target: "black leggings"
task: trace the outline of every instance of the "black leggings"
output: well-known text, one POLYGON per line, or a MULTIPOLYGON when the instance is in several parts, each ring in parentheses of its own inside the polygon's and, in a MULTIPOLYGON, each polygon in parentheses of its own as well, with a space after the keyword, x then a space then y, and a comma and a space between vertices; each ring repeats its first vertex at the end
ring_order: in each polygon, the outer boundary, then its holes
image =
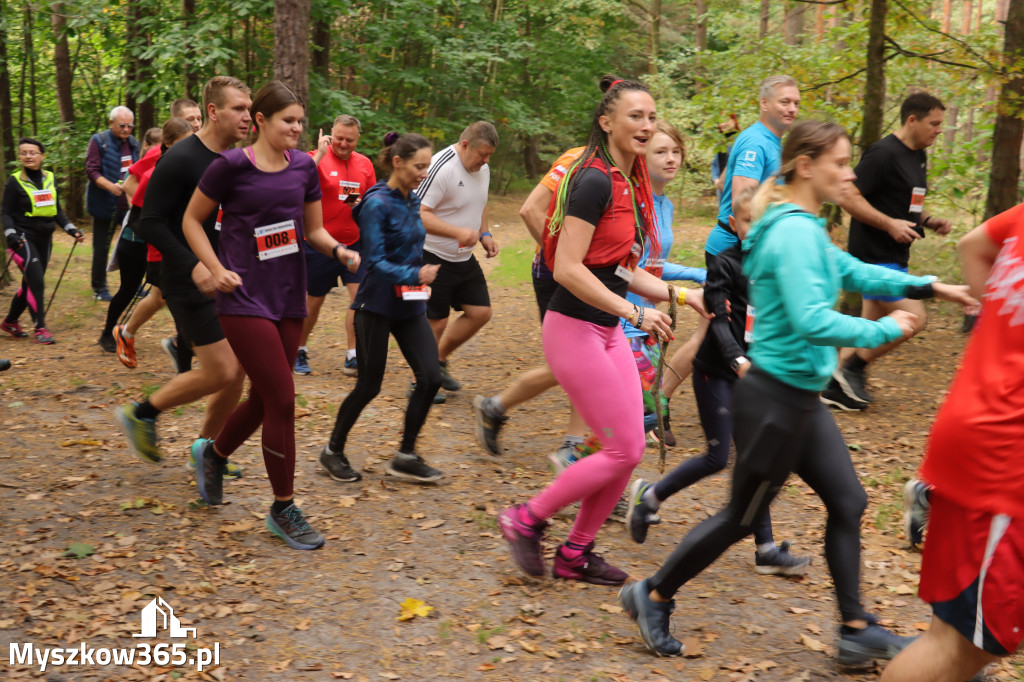
POLYGON ((860 563, 860 520, 868 500, 853 468, 847 448, 833 418, 815 392, 800 390, 779 381, 755 366, 734 388, 735 439, 737 450, 730 501, 723 510, 699 524, 685 537, 651 581, 651 585, 662 597, 671 598, 679 588, 713 562, 729 547, 750 533, 757 518, 765 512, 791 472, 795 472, 817 493, 826 506, 825 555, 833 579, 842 621, 861 619, 866 616, 860 601, 859 579, 860 563))
MULTIPOLYGON (((27 307, 34 322, 35 328, 45 328, 45 311, 44 286, 45 274, 51 251, 52 233, 43 234, 31 232, 22 234, 24 239, 21 247, 13 252, 12 262, 22 270, 23 276, 22 282, 11 303, 7 321, 14 324, 27 307)), ((12 251, 8 249, 8 257, 11 258, 12 251)))
POLYGON ((441 382, 436 340, 432 330, 424 315, 403 319, 395 319, 363 310, 356 310, 354 323, 359 370, 355 387, 340 406, 329 444, 330 450, 336 453, 343 453, 348 434, 363 410, 380 391, 386 367, 390 334, 394 336, 399 347, 415 376, 416 384, 406 410, 404 430, 400 448, 402 453, 414 453, 417 436, 425 421, 441 382))
MULTIPOLYGON (((732 405, 733 383, 723 378, 694 369, 691 377, 701 424, 706 438, 707 450, 704 455, 686 460, 661 479, 654 487, 654 493, 659 501, 663 501, 683 489, 725 468, 728 459, 733 430, 732 405)), ((758 518, 753 530, 755 541, 758 545, 773 542, 770 514, 767 510, 758 518)))
POLYGON ((146 266, 147 246, 145 242, 133 242, 126 239, 119 239, 117 244, 120 279, 120 284, 119 288, 110 301, 106 318, 103 334, 110 334, 122 314, 137 294, 139 287, 142 283, 145 276, 146 266))

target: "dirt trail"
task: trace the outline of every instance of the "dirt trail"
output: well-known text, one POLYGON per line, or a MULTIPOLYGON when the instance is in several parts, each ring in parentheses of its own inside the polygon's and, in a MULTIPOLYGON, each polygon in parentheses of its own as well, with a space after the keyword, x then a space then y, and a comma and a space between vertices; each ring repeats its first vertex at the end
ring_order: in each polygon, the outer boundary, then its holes
MULTIPOLYGON (((4 532, 0 541, 0 645, 127 647, 139 644, 140 610, 159 595, 199 637, 188 646, 219 647, 221 666, 199 673, 185 666, 48 667, 44 679, 447 680, 875 680, 878 670, 841 671, 830 656, 836 612, 822 553, 823 508, 799 480, 787 485, 772 511, 776 535, 816 558, 806 578, 791 580, 754 575, 752 543, 744 540, 678 595, 674 632, 688 643, 689 658, 657 659, 645 650, 631 621, 619 612, 615 589, 524 578, 513 566, 494 522, 497 509, 535 493, 550 480, 545 458, 559 443, 566 412, 564 396, 556 390, 513 412, 503 436, 504 456, 483 456, 474 441, 470 400, 475 393, 495 393, 520 372, 541 363, 540 334, 527 264, 531 248, 516 215, 519 199, 495 198, 489 210, 503 253, 487 266, 493 280, 494 320, 455 356, 451 368, 465 387, 431 412, 418 449, 449 476, 441 486, 408 486, 383 475, 383 464, 397 447, 410 372, 394 347, 382 393, 365 411, 349 442, 348 456, 366 475, 358 484, 339 484, 323 475, 315 458, 354 379, 343 376, 345 294, 330 295, 310 347, 314 375, 298 378, 297 499, 328 542, 320 552, 292 552, 265 529, 262 521, 271 498, 256 440, 245 444, 235 459, 246 468, 242 480, 226 483, 226 507, 201 508, 184 455, 198 428, 203 406, 192 405, 160 418, 166 461, 161 467, 143 464, 129 454, 111 416, 112 408, 160 385, 172 375, 158 340, 172 330, 165 312, 144 329, 139 340, 140 369, 127 370, 95 344, 105 308, 87 299, 87 255, 78 253, 51 315, 54 347, 0 338, 0 356, 13 359, 16 367, 0 376, 0 483, 4 532), (433 607, 427 616, 397 621, 407 598, 433 607), (71 547, 84 558, 61 556, 71 547)), ((899 522, 902 483, 916 468, 932 417, 963 345, 954 313, 934 307, 928 331, 873 369, 870 383, 878 400, 867 413, 837 416, 871 500, 863 524, 865 596, 871 609, 905 635, 925 626, 929 611, 915 597, 920 555, 907 549, 899 522)), ((633 545, 621 524, 609 523, 599 537, 599 550, 638 579, 650 575, 687 530, 722 504, 729 473, 721 473, 681 493, 663 507, 663 519, 643 546, 633 545)), ((670 451, 670 464, 703 451, 688 381, 672 403, 679 446, 670 451)), ((699 254, 708 227, 693 221, 677 227, 677 245, 699 254)), ((650 448, 637 474, 657 479, 657 450, 650 448)), ((2 674, 11 679, 32 676, 30 667, 4 660, 2 674)), ((566 536, 568 521, 555 519, 547 546, 566 536)), ((996 671, 998 679, 1020 679, 1009 662, 996 671)), ((693 328, 693 316, 683 315, 680 337, 693 328)), ((0 305, 7 306, 12 289, 0 292, 0 305)))

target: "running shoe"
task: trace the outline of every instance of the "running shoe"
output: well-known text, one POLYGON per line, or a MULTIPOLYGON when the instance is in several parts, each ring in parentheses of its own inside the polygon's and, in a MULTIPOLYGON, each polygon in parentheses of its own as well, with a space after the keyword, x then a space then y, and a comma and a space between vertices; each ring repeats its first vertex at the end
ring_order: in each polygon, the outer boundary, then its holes
POLYGON ((176 374, 178 371, 178 350, 175 341, 175 337, 166 337, 161 340, 160 345, 163 350, 169 357, 172 363, 172 369, 176 374))
POLYGON ((34 338, 35 343, 43 345, 51 345, 56 343, 56 341, 46 328, 41 327, 35 329, 34 338))
POLYGON ((549 467, 554 475, 558 475, 577 460, 575 444, 566 440, 554 453, 548 456, 549 463, 549 467))
POLYGON ((550 525, 545 521, 539 521, 531 525, 521 522, 521 512, 523 505, 516 505, 499 513, 498 517, 499 525, 505 540, 509 543, 513 558, 516 563, 526 574, 537 577, 544 576, 545 570, 541 541, 544 531, 550 525))
POLYGON ((134 345, 135 341, 134 337, 129 338, 124 336, 124 329, 122 325, 117 325, 113 330, 113 334, 116 344, 116 349, 117 355, 122 364, 129 368, 133 368, 137 367, 137 360, 134 345))
POLYGON ((837 408, 844 411, 864 411, 867 407, 867 403, 851 398, 844 392, 835 378, 832 378, 820 397, 821 402, 828 406, 837 408))
POLYGON ((272 506, 266 518, 267 528, 276 535, 280 537, 293 549, 306 550, 317 549, 324 545, 325 540, 322 535, 313 529, 305 519, 300 509, 293 504, 276 514, 272 506))
POLYGON ((565 558, 563 554, 564 544, 557 549, 552 572, 553 577, 568 580, 576 580, 598 585, 621 585, 629 578, 628 574, 624 571, 607 563, 600 555, 593 552, 595 544, 592 540, 581 554, 572 559, 565 558))
POLYGON ((109 303, 112 299, 112 297, 107 288, 100 289, 94 290, 94 296, 93 294, 94 301, 103 302, 109 303))
POLYGON ((833 377, 839 385, 842 390, 850 399, 869 404, 872 400, 866 388, 864 373, 863 369, 857 370, 843 366, 839 366, 833 374, 833 377))
POLYGON ((117 343, 112 333, 108 332, 103 332, 98 340, 98 343, 104 352, 117 353, 117 343))
POLYGON ((671 430, 670 421, 670 415, 668 407, 668 402, 664 401, 663 415, 664 433, 664 442, 667 447, 674 447, 677 445, 677 441, 671 430))
POLYGON ((348 376, 358 376, 358 364, 356 355, 351 357, 347 357, 344 363, 343 373, 348 376))
MULTIPOLYGON (((432 401, 433 404, 442 404, 446 402, 447 396, 439 391, 434 397, 432 401)), ((406 393, 406 398, 411 398, 415 389, 416 385, 415 381, 410 381, 409 387, 406 393)))
POLYGON ((12 364, 9 359, 0 359, 0 371, 5 371, 11 368, 12 364))
POLYGON ((17 321, 11 322, 5 320, 0 323, 0 330, 8 333, 15 338, 25 338, 29 335, 22 329, 17 321))
POLYGON ((205 440, 199 447, 193 447, 193 452, 196 464, 196 478, 198 491, 201 497, 208 505, 213 506, 223 504, 223 475, 227 463, 227 459, 218 455, 213 448, 213 440, 205 440))
POLYGON ((674 609, 674 600, 667 602, 655 602, 649 598, 650 590, 648 579, 623 586, 619 592, 619 601, 627 615, 637 623, 645 645, 659 656, 671 657, 680 655, 684 650, 683 644, 671 635, 670 626, 670 617, 674 609))
POLYGON ((788 541, 784 542, 763 554, 755 551, 755 572, 764 575, 779 575, 788 576, 803 575, 806 571, 812 560, 810 556, 798 556, 791 554, 789 550, 791 545, 788 541))
POLYGON ((319 462, 328 473, 332 479, 342 482, 355 482, 361 480, 362 476, 360 472, 354 469, 344 455, 340 453, 329 453, 326 445, 322 450, 319 457, 319 462))
POLYGON ((312 373, 308 360, 309 358, 307 350, 299 349, 294 365, 294 373, 302 375, 308 375, 312 373))
POLYGON ((448 361, 444 361, 440 363, 440 368, 442 379, 442 388, 448 391, 456 391, 461 389, 461 383, 452 377, 448 370, 448 361))
POLYGON ((159 464, 164 458, 157 445, 157 438, 154 419, 141 419, 136 417, 137 401, 130 404, 118 407, 115 411, 115 416, 127 439, 129 447, 141 460, 154 464, 159 464))
POLYGON ((475 420, 475 430, 478 442, 487 453, 493 456, 500 456, 501 450, 498 441, 498 437, 501 429, 508 420, 507 416, 492 416, 491 411, 491 399, 477 395, 472 402, 472 407, 475 420))
POLYGON ((626 522, 630 535, 634 542, 641 544, 645 542, 649 526, 662 522, 656 511, 644 499, 645 492, 651 488, 651 484, 638 477, 630 486, 628 496, 629 504, 626 518, 626 522))
POLYGON ((906 538, 911 545, 917 547, 922 545, 930 507, 930 487, 918 480, 912 478, 904 485, 903 506, 903 525, 906 538))
POLYGON ((444 477, 444 473, 426 464, 422 457, 416 454, 398 452, 386 466, 386 472, 397 477, 424 483, 433 483, 444 477))
POLYGON ((864 665, 869 663, 874 659, 888 660, 893 658, 917 638, 900 636, 872 622, 866 628, 856 629, 840 626, 838 646, 838 662, 843 665, 864 665))
MULTIPOLYGON (((212 442, 212 439, 201 438, 197 438, 192 444, 189 451, 189 456, 186 465, 188 469, 196 470, 196 462, 195 455, 199 448, 203 447, 206 442, 212 442)), ((223 472, 224 479, 238 479, 242 477, 244 469, 243 467, 234 463, 229 460, 223 472)))

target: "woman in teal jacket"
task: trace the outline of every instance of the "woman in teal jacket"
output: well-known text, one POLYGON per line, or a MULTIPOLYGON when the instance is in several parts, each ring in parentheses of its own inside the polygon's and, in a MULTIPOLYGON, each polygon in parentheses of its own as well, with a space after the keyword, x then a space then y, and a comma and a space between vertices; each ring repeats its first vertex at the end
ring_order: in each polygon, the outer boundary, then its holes
POLYGON ((836 346, 874 347, 912 333, 913 315, 899 310, 877 321, 849 317, 833 310, 841 289, 911 298, 935 297, 968 305, 976 304, 964 286, 953 286, 863 263, 833 246, 818 215, 823 201, 839 202, 856 177, 849 165, 851 146, 846 132, 836 124, 806 120, 794 126, 784 143, 781 172, 785 185, 766 182, 753 200, 754 225, 743 245, 743 269, 748 278, 750 304, 757 311, 750 351, 752 367, 736 385, 733 405, 736 460, 729 503, 722 511, 698 525, 688 534, 654 577, 625 586, 619 596, 626 611, 637 621, 646 644, 661 655, 678 655, 683 647, 669 633, 668 624, 674 593, 719 557, 729 547, 752 532, 752 525, 768 507, 790 474, 796 472, 824 501, 828 515, 825 536, 826 559, 834 582, 841 619, 838 647, 840 663, 857 664, 894 656, 912 640, 884 629, 862 607, 859 583, 860 555, 860 519, 867 501, 835 421, 819 397, 837 363, 836 346))

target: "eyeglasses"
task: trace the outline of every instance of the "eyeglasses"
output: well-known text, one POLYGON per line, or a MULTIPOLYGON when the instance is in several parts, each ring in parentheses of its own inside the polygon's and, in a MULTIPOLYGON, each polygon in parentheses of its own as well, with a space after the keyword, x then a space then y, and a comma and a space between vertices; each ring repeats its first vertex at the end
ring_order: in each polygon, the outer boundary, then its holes
POLYGON ((36 151, 19 151, 19 156, 24 157, 33 157, 41 155, 41 153, 36 151))
POLYGON ((121 123, 117 124, 120 129, 133 129, 135 126, 132 124, 128 124, 121 123))

